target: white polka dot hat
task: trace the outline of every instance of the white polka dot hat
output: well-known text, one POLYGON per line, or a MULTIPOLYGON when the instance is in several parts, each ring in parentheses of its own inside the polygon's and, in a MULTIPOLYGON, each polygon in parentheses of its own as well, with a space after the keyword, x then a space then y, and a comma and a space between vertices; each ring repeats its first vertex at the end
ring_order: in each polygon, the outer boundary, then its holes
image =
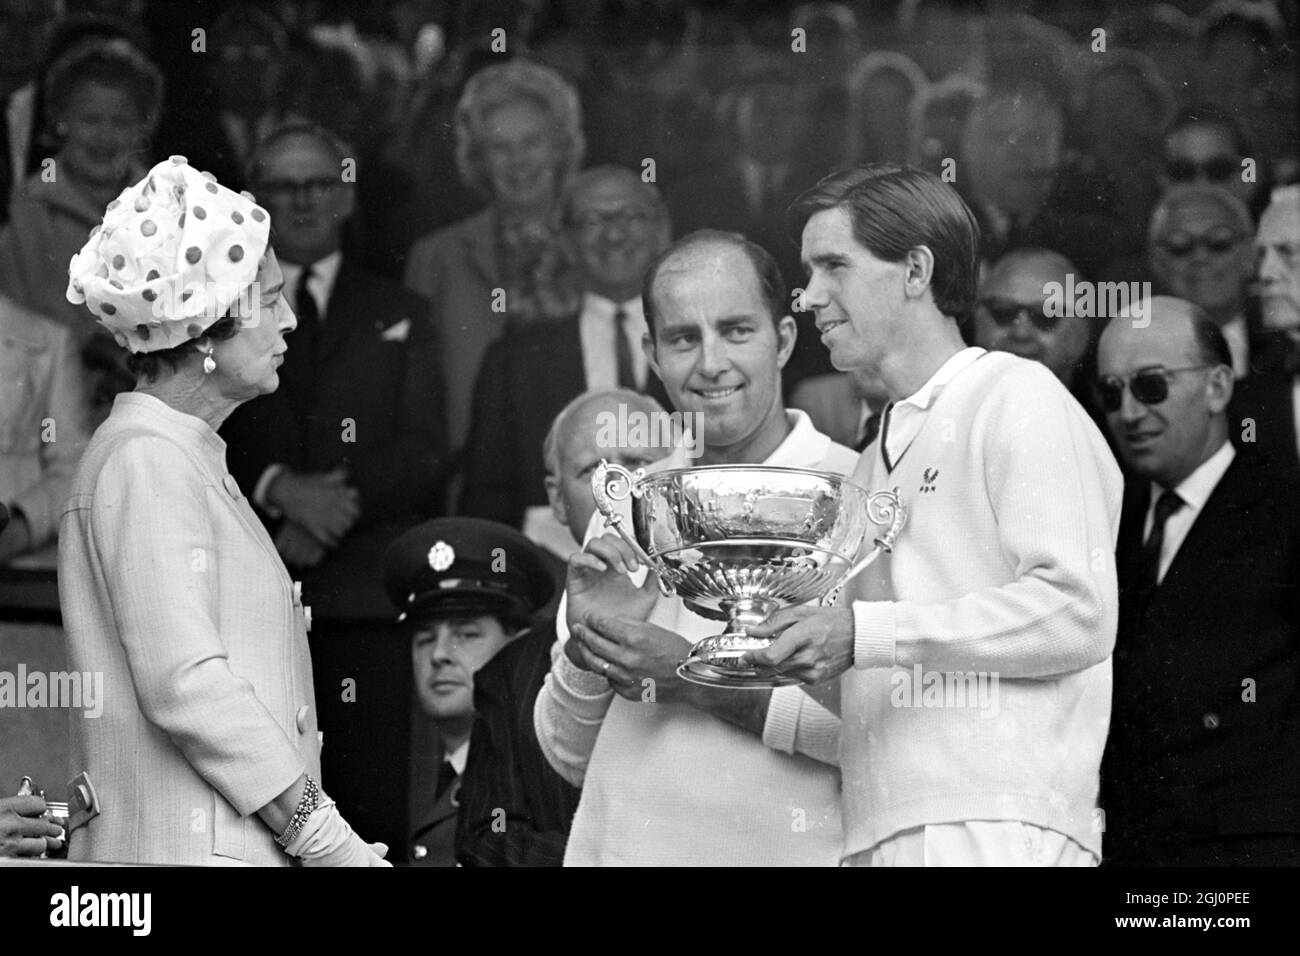
POLYGON ((171 348, 198 337, 227 312, 254 281, 269 239, 270 215, 255 203, 251 193, 237 193, 218 184, 212 175, 194 170, 181 155, 155 165, 142 181, 124 190, 106 209, 102 223, 93 228, 85 246, 70 260, 67 299, 75 304, 85 303, 92 315, 113 332, 119 345, 135 353, 171 348))

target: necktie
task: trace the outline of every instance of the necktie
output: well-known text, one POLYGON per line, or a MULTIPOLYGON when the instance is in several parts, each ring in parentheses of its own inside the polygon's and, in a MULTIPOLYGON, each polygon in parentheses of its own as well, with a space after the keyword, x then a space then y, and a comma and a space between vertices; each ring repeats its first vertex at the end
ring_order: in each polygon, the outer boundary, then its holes
POLYGON ((617 383, 619 387, 630 389, 634 391, 639 390, 626 329, 627 312, 619 306, 616 310, 614 317, 617 371, 618 377, 617 383))
POLYGON ((435 794, 435 800, 441 799, 444 794, 453 786, 459 775, 450 761, 445 760, 441 763, 437 780, 435 794))
POLYGON ((318 304, 307 286, 313 275, 311 267, 305 267, 301 275, 295 293, 294 305, 297 323, 293 345, 298 348, 306 366, 310 368, 314 366, 314 354, 320 319, 318 304))
POLYGON ((1140 580, 1143 594, 1148 595, 1158 585, 1161 553, 1164 539, 1165 525, 1169 517, 1183 506, 1184 502, 1174 491, 1164 491, 1156 503, 1152 528, 1141 551, 1140 580))

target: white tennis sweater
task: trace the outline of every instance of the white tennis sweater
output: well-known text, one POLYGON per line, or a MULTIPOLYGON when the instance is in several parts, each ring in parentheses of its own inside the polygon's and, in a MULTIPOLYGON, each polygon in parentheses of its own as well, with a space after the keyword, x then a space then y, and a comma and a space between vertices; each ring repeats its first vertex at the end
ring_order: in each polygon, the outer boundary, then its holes
MULTIPOLYGON (((565 865, 732 866, 831 866, 837 863, 842 842, 839 772, 834 764, 840 722, 796 687, 773 690, 762 738, 684 703, 631 701, 614 695, 606 679, 574 667, 562 651, 564 608, 560 607, 561 638, 552 650, 552 667, 536 700, 534 718, 541 751, 559 774, 583 789, 566 849, 565 865)), ((857 455, 816 430, 803 412, 790 412, 793 430, 764 464, 818 469, 848 474, 857 455)), ((687 610, 681 600, 661 598, 648 619, 693 641, 723 631, 723 622, 707 620, 687 610)), ((679 451, 652 470, 692 465, 679 451)), ((591 527, 603 533, 598 514, 591 527)))
POLYGON ((1060 831, 1100 855, 1100 833, 1093 816, 1110 711, 1111 659, 1117 624, 1117 584, 1114 557, 1122 491, 1121 474, 1100 432, 1059 381, 1044 366, 1003 353, 986 353, 973 360, 959 352, 952 379, 926 393, 918 433, 887 470, 878 440, 865 451, 853 477, 868 489, 899 488, 911 514, 894 550, 848 585, 855 623, 855 665, 841 680, 841 762, 846 856, 866 849, 902 830, 926 824, 978 820, 1017 820, 1060 831))

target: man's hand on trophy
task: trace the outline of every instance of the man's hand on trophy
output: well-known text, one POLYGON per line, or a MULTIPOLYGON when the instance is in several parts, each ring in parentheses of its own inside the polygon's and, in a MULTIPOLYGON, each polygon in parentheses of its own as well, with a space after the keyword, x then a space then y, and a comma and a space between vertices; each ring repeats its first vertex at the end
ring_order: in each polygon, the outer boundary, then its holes
POLYGON ((586 669, 604 675, 618 694, 626 699, 650 703, 689 700, 697 687, 677 676, 677 667, 690 651, 691 643, 675 633, 659 626, 622 616, 617 617, 589 614, 585 621, 574 624, 572 641, 577 643, 586 669))
POLYGON ((659 597, 656 574, 647 567, 644 582, 638 587, 631 575, 643 567, 632 548, 617 535, 607 534, 588 542, 584 549, 569 559, 566 588, 567 598, 566 622, 570 629, 591 614, 628 617, 643 620, 648 617, 659 597))
POLYGON ((818 608, 805 605, 778 610, 762 623, 746 629, 751 637, 776 637, 768 647, 747 653, 745 661, 755 666, 770 668, 782 674, 790 675, 807 684, 819 684, 837 677, 853 665, 854 628, 852 610, 847 607, 818 608))

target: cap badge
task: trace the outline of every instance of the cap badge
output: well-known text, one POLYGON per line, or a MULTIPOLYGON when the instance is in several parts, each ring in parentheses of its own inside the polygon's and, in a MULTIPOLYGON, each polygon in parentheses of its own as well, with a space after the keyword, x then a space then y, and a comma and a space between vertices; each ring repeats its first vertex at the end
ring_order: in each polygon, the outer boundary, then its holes
POLYGON ((430 550, 428 554, 428 563, 435 572, 443 572, 452 566, 456 557, 453 548, 444 541, 438 541, 430 550))

